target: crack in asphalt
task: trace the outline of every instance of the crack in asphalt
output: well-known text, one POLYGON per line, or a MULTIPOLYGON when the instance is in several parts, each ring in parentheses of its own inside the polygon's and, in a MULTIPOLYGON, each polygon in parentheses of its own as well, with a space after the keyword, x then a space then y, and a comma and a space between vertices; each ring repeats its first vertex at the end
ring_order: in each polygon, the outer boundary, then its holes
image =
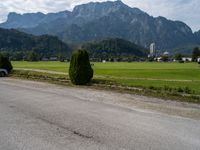
POLYGON ((66 127, 64 126, 49 120, 41 117, 36 117, 36 119, 38 119, 44 122, 57 127, 58 128, 63 129, 73 134, 74 135, 81 137, 81 138, 90 139, 95 138, 93 136, 87 135, 80 132, 72 129, 68 127, 66 127))

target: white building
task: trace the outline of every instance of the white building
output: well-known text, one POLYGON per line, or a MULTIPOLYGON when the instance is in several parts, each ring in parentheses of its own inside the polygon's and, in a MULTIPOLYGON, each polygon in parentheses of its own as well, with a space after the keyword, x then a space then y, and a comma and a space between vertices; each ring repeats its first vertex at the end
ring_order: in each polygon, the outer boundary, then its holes
POLYGON ((161 62, 162 61, 162 57, 158 57, 157 56, 156 61, 161 62))
POLYGON ((155 48, 156 50, 155 43, 151 43, 153 44, 150 44, 150 54, 155 54, 155 48))
POLYGON ((155 57, 156 55, 156 47, 155 43, 151 43, 150 46, 150 52, 149 57, 155 57))
POLYGON ((199 59, 198 57, 197 62, 200 63, 200 58, 199 59))

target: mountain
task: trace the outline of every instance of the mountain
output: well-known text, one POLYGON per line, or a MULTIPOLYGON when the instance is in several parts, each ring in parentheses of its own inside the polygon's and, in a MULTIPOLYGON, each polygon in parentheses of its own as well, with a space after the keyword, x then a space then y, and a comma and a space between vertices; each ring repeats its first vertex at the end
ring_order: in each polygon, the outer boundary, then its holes
MULTIPOLYGON (((33 14, 28 14, 20 15, 19 18, 12 17, 8 17, 8 21, 0 25, 1 27, 8 28, 20 28, 20 30, 29 33, 37 35, 48 34, 57 36, 66 43, 75 44, 85 43, 86 42, 96 40, 101 40, 107 38, 119 38, 127 40, 142 46, 148 48, 152 42, 156 43, 157 50, 171 50, 173 52, 172 50, 178 47, 183 47, 186 45, 196 45, 197 37, 192 31, 190 27, 184 23, 180 21, 175 21, 169 20, 163 17, 153 17, 144 12, 137 8, 132 8, 126 5, 118 0, 113 2, 109 1, 105 2, 93 2, 81 5, 75 7, 72 12, 67 11, 58 13, 43 15, 45 14, 35 13, 35 18, 33 14), (36 21, 31 21, 34 17, 36 21), (29 15, 32 17, 25 17, 29 15), (27 21, 20 21, 25 20, 27 21)), ((189 48, 187 52, 191 52, 189 48)))
POLYGON ((57 19, 61 18, 65 19, 70 13, 71 12, 65 11, 57 13, 52 13, 44 14, 39 12, 37 13, 32 13, 20 14, 14 13, 16 12, 9 13, 8 18, 6 22, 1 24, 0 25, 1 28, 11 29, 14 28, 14 29, 21 28, 32 28, 38 26, 40 24, 53 21, 57 19))
POLYGON ((7 29, 14 28, 29 28, 37 26, 40 22, 43 17, 45 17, 45 15, 41 13, 33 13, 21 15, 14 12, 10 13, 9 12, 8 18, 6 22, 0 25, 0 27, 7 28, 7 29))
POLYGON ((194 34, 199 45, 200 43, 200 30, 194 33, 194 34))
POLYGON ((33 51, 42 56, 45 57, 55 56, 59 54, 63 54, 65 56, 69 56, 70 52, 70 50, 68 46, 57 38, 57 37, 46 35, 39 36, 35 36, 21 32, 18 31, 13 29, 1 29, 0 27, 0 52, 7 52, 13 54, 17 53, 18 52, 28 52, 33 51))
POLYGON ((128 56, 136 57, 140 57, 147 56, 147 50, 144 48, 133 43, 122 39, 116 38, 112 39, 107 39, 100 41, 90 42, 82 45, 82 48, 87 49, 89 53, 92 58, 102 58, 104 59, 113 58, 130 57, 128 56))

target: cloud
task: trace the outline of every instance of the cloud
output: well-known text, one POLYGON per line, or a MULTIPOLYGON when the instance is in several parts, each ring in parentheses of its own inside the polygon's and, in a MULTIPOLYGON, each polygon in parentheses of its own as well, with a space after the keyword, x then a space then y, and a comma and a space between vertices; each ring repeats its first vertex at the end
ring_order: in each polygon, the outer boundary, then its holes
MULTIPOLYGON (((153 16, 163 16, 173 20, 179 20, 184 22, 190 26, 191 26, 194 31, 200 29, 200 15, 199 11, 200 1, 198 0, 173 0, 175 1, 169 0, 123 0, 123 2, 132 7, 137 7, 153 16)), ((37 0, 3 0, 0 4, 0 22, 5 21, 9 12, 25 13, 34 12, 41 12, 45 13, 52 12, 56 12, 66 10, 72 10, 74 6, 92 1, 90 0, 37 0)), ((101 2, 106 0, 91 0, 93 1, 97 1, 101 2)))

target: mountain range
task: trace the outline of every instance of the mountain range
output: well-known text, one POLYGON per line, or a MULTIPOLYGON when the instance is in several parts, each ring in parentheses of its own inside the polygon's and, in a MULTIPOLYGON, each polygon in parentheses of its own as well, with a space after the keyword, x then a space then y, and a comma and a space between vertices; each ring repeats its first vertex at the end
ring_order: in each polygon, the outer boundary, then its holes
POLYGON ((169 20, 163 17, 153 17, 149 15, 143 11, 137 8, 132 8, 126 5, 118 0, 113 2, 109 1, 105 2, 93 2, 81 5, 76 6, 72 11, 64 11, 62 12, 45 14, 41 13, 30 13, 21 15, 16 13, 10 13, 6 22, 0 24, 0 27, 9 29, 13 28, 24 32, 29 33, 36 35, 50 34, 56 36, 63 41, 70 44, 77 45, 82 44, 86 42, 106 39, 107 38, 118 38, 127 40, 143 47, 148 48, 152 42, 156 43, 157 50, 170 50, 172 53, 175 48, 181 53, 183 47, 189 47, 183 51, 186 53, 191 53, 191 49, 195 46, 200 44, 200 31, 193 33, 190 27, 183 22, 179 21, 175 21, 169 20))

